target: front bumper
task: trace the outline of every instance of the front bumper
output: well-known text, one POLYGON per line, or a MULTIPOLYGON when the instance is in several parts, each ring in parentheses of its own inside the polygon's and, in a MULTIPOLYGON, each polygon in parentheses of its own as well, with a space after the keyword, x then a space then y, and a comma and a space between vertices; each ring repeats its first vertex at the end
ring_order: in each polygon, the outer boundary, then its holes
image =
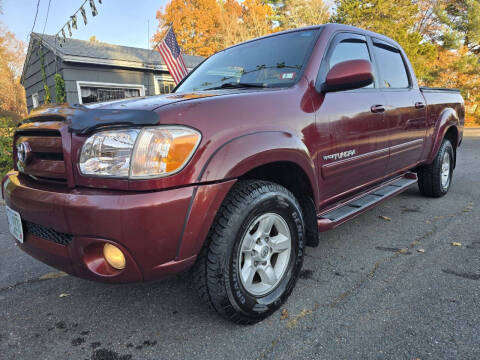
POLYGON ((66 244, 59 244, 36 233, 26 231, 24 244, 16 242, 20 248, 39 260, 75 276, 105 282, 133 282, 156 279, 177 273, 190 267, 194 262, 217 210, 234 181, 208 185, 190 186, 169 190, 150 192, 128 192, 81 188, 70 189, 65 186, 40 184, 16 172, 10 172, 3 180, 3 193, 6 205, 19 212, 23 221, 39 225, 44 229, 58 233, 70 235, 71 241, 66 244), (117 270, 109 266, 104 259, 102 251, 105 242, 112 243, 121 249, 126 258, 126 267, 122 270, 117 270))

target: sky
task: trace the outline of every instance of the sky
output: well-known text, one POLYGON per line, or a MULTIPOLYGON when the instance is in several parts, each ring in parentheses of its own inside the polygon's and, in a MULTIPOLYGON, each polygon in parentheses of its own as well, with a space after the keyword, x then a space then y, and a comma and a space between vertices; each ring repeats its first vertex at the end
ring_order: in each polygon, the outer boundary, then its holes
MULTIPOLYGON (((94 34, 99 41, 115 44, 144 48, 148 48, 148 32, 152 38, 158 24, 155 16, 158 9, 166 4, 169 0, 103 0, 101 4, 94 0, 99 14, 93 18, 87 1, 86 7, 88 24, 84 25, 81 15, 77 16, 78 29, 73 31, 73 38, 87 40, 94 34)), ((18 39, 27 42, 29 34, 33 26, 37 4, 37 0, 0 0, 3 13, 0 18, 10 31, 14 33, 18 39)), ((45 29, 46 34, 56 34, 85 0, 50 0, 50 9, 45 29)), ((45 23, 49 0, 40 0, 38 15, 34 31, 42 33, 45 23)))
MULTIPOLYGON (((84 25, 80 13, 77 17, 78 29, 73 31, 73 38, 87 40, 94 34, 99 41, 114 44, 143 48, 149 48, 148 44, 149 34, 151 39, 157 27, 158 23, 155 17, 158 9, 165 6, 170 0, 103 0, 101 5, 95 0, 98 13, 97 17, 92 17, 88 1, 85 7, 88 23, 84 25)), ((3 12, 0 19, 15 36, 26 43, 34 22, 37 0, 0 0, 1 7, 3 12)), ((50 9, 47 22, 45 23, 49 0, 40 0, 39 9, 34 31, 42 33, 45 25, 45 34, 55 35, 85 0, 50 0, 50 9)), ((334 0, 326 0, 325 3, 331 7, 334 0)))

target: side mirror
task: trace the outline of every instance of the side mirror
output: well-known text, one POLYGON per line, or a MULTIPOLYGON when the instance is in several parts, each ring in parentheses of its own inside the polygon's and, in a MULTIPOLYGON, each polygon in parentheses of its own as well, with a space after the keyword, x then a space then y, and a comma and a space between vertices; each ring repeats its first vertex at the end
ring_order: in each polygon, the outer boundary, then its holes
POLYGON ((327 74, 326 80, 324 84, 322 84, 322 92, 327 92, 357 89, 373 84, 374 78, 371 61, 357 59, 359 60, 350 60, 339 63, 333 66, 327 74))

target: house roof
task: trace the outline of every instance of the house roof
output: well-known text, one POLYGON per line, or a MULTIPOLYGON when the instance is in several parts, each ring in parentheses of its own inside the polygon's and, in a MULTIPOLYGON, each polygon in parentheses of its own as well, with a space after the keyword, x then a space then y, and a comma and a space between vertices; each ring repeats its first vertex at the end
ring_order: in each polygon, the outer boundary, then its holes
MULTIPOLYGON (((44 35, 37 33, 32 33, 32 37, 43 41, 45 45, 57 51, 57 52, 64 61, 83 62, 95 62, 92 60, 105 60, 101 63, 109 64, 112 61, 111 65, 122 66, 122 63, 136 63, 142 65, 137 67, 148 67, 145 65, 165 67, 165 63, 158 51, 154 50, 124 46, 117 45, 100 42, 96 42, 67 38, 65 42, 60 41, 62 46, 59 46, 59 41, 52 35, 44 35)), ((192 68, 201 62, 204 58, 200 56, 183 55, 185 63, 188 68, 192 68)))

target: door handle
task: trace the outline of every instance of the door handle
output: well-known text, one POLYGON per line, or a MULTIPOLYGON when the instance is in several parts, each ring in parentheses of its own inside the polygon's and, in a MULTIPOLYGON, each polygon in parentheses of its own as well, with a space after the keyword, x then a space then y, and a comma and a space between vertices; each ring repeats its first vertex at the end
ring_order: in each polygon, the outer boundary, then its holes
POLYGON ((425 103, 421 102, 416 102, 415 104, 415 108, 417 109, 421 109, 425 107, 425 103))
POLYGON ((371 108, 371 112, 374 113, 383 113, 385 111, 385 107, 382 105, 372 105, 371 108))

